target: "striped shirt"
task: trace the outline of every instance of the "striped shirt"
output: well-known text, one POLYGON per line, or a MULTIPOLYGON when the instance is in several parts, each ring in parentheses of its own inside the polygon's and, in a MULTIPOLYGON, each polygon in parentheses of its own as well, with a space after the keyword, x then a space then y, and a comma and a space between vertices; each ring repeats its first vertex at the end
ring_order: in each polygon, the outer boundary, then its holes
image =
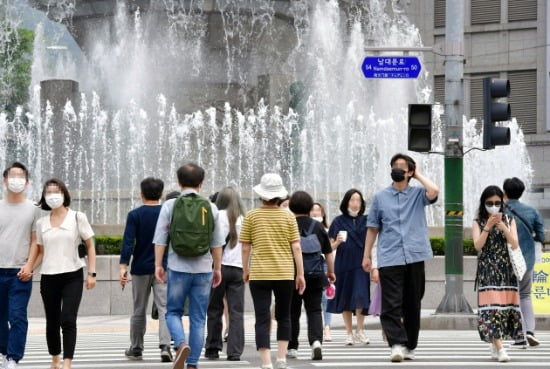
POLYGON ((240 236, 240 242, 251 243, 250 280, 294 280, 295 275, 294 266, 294 261, 291 247, 291 243, 300 239, 297 223, 294 215, 286 210, 278 208, 257 208, 247 213, 243 221, 240 236))

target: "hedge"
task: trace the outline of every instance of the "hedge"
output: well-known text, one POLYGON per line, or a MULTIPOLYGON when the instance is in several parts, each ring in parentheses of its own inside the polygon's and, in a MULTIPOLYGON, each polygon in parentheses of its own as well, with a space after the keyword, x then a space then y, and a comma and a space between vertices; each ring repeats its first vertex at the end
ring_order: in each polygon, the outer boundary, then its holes
MULTIPOLYGON (((97 254, 102 255, 119 255, 122 245, 122 236, 96 236, 95 239, 97 254)), ((434 237, 430 239, 432 248, 434 255, 444 255, 444 250, 445 242, 444 238, 440 237, 434 237)), ((473 239, 466 239, 463 241, 464 247, 464 255, 477 255, 476 251, 473 245, 473 239)))

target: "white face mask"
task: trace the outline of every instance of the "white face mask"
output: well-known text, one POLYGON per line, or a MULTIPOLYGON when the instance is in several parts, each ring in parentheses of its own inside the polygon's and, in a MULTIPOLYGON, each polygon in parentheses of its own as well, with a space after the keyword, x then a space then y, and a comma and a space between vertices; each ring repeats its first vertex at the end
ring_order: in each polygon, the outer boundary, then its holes
POLYGON ((498 214, 500 211, 500 206, 496 206, 496 205, 494 206, 485 206, 486 209, 489 214, 492 215, 498 214))
POLYGON ((26 178, 14 177, 13 178, 9 177, 8 176, 7 185, 8 188, 11 192, 18 193, 22 192, 25 188, 26 184, 26 178))
POLYGON ((312 219, 317 221, 321 223, 323 222, 323 217, 312 217, 312 219))
POLYGON ((45 200, 47 205, 52 209, 55 209, 60 207, 63 205, 64 199, 63 195, 58 193, 53 193, 55 194, 50 194, 45 196, 45 200))
POLYGON ((348 214, 352 217, 357 217, 359 212, 358 211, 354 211, 349 208, 346 210, 348 210, 348 214))

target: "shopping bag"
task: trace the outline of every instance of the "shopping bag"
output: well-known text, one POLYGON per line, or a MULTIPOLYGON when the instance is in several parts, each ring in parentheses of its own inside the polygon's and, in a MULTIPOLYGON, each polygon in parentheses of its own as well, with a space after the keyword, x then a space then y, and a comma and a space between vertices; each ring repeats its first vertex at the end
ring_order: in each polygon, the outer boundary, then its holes
POLYGON ((370 305, 368 311, 368 315, 379 316, 381 313, 381 288, 380 283, 377 283, 374 288, 374 290, 371 297, 370 305))

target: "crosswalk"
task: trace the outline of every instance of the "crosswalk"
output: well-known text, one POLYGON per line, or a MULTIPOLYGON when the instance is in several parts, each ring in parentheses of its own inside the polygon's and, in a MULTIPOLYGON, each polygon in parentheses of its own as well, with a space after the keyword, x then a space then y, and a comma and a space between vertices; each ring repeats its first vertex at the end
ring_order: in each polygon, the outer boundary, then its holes
MULTIPOLYGON (((424 330, 421 334, 415 360, 401 362, 398 367, 417 368, 483 368, 500 367, 505 364, 507 368, 550 368, 550 332, 541 332, 536 335, 541 341, 540 347, 524 349, 509 347, 508 352, 511 358, 511 362, 503 364, 490 359, 489 345, 480 341, 476 331, 458 331, 424 330)), ((389 361, 389 349, 383 340, 379 330, 367 331, 371 341, 369 345, 344 346, 345 332, 340 329, 333 331, 333 341, 323 343, 323 361, 311 361, 311 352, 305 340, 306 332, 302 330, 301 343, 297 359, 288 359, 288 369, 317 368, 335 369, 344 368, 382 368, 397 365, 389 361)), ((128 333, 119 333, 89 333, 79 334, 74 365, 74 369, 109 368, 171 368, 171 364, 162 364, 159 359, 158 340, 157 335, 149 334, 145 336, 144 361, 130 361, 125 358, 123 353, 128 341, 128 333)), ((218 369, 259 368, 258 354, 255 349, 253 330, 246 330, 246 349, 240 362, 226 361, 222 353, 220 360, 201 360, 200 365, 201 369, 218 369)), ((49 368, 50 359, 48 355, 44 335, 29 335, 25 357, 17 368, 49 368)))

